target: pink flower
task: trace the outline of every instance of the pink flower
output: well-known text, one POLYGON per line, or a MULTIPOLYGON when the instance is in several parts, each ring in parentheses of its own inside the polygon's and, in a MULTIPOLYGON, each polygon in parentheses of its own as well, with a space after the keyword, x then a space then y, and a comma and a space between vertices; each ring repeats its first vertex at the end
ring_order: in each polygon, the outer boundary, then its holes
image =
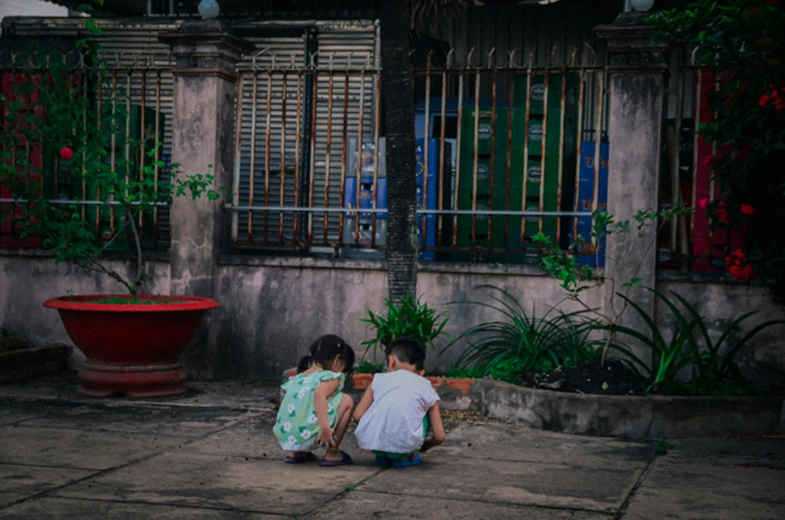
POLYGON ((68 160, 72 159, 73 155, 73 154, 72 150, 68 147, 63 147, 60 151, 60 157, 64 160, 68 161, 68 160))

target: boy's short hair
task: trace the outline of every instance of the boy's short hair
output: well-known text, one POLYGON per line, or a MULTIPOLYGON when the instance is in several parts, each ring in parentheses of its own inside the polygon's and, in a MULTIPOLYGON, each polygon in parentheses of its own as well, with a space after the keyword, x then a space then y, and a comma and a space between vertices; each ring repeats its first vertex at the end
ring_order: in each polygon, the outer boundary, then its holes
POLYGON ((392 343, 388 350, 388 355, 394 356, 401 362, 410 364, 415 366, 417 370, 423 370, 426 353, 426 348, 421 342, 410 338, 400 337, 392 343))

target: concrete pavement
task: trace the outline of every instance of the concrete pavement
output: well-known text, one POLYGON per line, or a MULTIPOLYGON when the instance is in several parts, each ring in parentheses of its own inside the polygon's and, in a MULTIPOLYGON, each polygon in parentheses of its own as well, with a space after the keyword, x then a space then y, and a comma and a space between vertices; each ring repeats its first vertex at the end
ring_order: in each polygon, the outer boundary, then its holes
POLYGON ((370 455, 361 451, 350 434, 345 446, 357 465, 339 468, 323 468, 314 464, 284 465, 271 430, 275 416, 271 402, 277 393, 274 386, 194 383, 187 397, 169 401, 93 400, 78 397, 71 379, 58 378, 0 387, 0 518, 164 519, 369 518, 488 519, 510 518, 549 519, 780 519, 785 503, 785 438, 757 437, 671 441, 668 455, 654 455, 651 442, 565 435, 502 424, 475 417, 447 416, 448 443, 428 453, 421 467, 398 470, 376 468, 370 455))

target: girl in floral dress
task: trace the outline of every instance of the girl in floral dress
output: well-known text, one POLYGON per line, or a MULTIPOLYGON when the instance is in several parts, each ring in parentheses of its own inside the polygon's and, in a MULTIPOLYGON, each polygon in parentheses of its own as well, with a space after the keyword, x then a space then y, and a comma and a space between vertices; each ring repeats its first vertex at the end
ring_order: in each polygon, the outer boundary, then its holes
MULTIPOLYGON (((339 447, 351 418, 354 402, 348 395, 342 393, 346 375, 352 372, 355 359, 354 350, 338 336, 329 335, 319 338, 309 350, 310 366, 282 386, 285 393, 280 406, 274 430, 274 434, 286 453, 285 462, 293 464, 318 460, 311 450, 326 446, 327 450, 324 459, 319 463, 324 466, 340 466, 354 463, 349 455, 341 451, 339 447)), ((303 360, 299 366, 309 366, 303 360)))

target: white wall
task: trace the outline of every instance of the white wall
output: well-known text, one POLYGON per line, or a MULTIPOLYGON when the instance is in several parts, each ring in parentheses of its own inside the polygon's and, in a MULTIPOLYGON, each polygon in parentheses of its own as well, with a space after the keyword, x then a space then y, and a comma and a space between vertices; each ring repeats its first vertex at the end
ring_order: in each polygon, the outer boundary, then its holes
POLYGON ((68 9, 43 0, 0 0, 0 21, 7 16, 68 16, 68 9))

